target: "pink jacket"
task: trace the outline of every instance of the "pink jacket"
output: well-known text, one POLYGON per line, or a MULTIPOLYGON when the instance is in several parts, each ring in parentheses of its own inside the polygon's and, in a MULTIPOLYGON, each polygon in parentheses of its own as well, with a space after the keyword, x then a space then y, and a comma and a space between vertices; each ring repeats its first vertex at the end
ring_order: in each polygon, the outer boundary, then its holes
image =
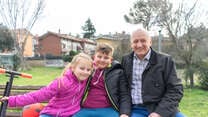
POLYGON ((41 112, 42 115, 43 113, 51 115, 55 117, 57 116, 60 117, 68 117, 80 110, 80 102, 83 95, 84 89, 86 85, 86 80, 84 81, 78 81, 78 79, 73 74, 71 70, 67 70, 67 71, 62 78, 55 79, 55 80, 45 87, 44 87, 39 90, 35 91, 22 95, 14 96, 10 96, 8 101, 8 105, 11 107, 19 106, 23 106, 34 103, 46 101, 50 100, 49 101, 48 105, 44 107, 44 108, 41 112))

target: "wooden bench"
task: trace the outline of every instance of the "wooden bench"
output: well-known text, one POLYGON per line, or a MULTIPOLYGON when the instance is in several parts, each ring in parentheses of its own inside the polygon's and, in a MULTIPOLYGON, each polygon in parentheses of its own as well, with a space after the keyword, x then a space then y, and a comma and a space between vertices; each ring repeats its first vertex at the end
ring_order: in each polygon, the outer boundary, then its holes
MULTIPOLYGON (((12 86, 12 88, 10 94, 11 95, 17 95, 22 94, 36 90, 38 90, 42 87, 44 86, 12 86)), ((21 117, 22 108, 18 107, 14 107, 10 108, 12 107, 7 107, 6 116, 7 117, 21 117)), ((0 85, 0 96, 3 96, 4 91, 5 87, 5 85, 0 85)))

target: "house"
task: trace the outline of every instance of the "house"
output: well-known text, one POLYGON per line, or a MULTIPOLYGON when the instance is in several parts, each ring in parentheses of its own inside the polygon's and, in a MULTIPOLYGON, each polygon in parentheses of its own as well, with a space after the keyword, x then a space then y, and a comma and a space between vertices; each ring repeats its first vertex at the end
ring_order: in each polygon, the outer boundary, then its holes
POLYGON ((12 53, 0 53, 0 68, 3 68, 11 70, 14 68, 14 54, 12 53))
POLYGON ((97 43, 91 40, 78 38, 77 38, 73 36, 65 34, 56 33, 54 32, 48 31, 48 32, 39 37, 39 52, 41 56, 45 55, 60 56, 68 54, 69 52, 73 50, 74 51, 89 51, 89 52, 95 48, 96 44, 97 43))
POLYGON ((117 48, 119 46, 120 42, 120 40, 116 40, 113 38, 101 36, 97 37, 96 40, 97 44, 102 43, 106 43, 110 45, 114 48, 117 48))
POLYGON ((115 49, 122 45, 122 41, 123 42, 129 41, 130 37, 130 35, 125 33, 124 30, 122 33, 118 33, 112 34, 110 33, 106 35, 101 35, 96 38, 96 42, 99 44, 100 43, 106 43, 110 45, 115 49))
POLYGON ((23 52, 23 56, 26 57, 33 57, 34 55, 34 36, 26 29, 18 29, 14 30, 14 31, 16 35, 17 40, 18 44, 19 42, 20 48, 24 49, 23 52))
POLYGON ((96 46, 97 44, 95 40, 87 39, 88 38, 79 39, 81 40, 81 47, 83 48, 83 52, 90 54, 93 54, 96 46))
POLYGON ((33 49, 34 53, 34 56, 40 56, 40 54, 38 50, 39 48, 39 39, 38 35, 35 35, 33 41, 33 47, 34 51, 33 49))

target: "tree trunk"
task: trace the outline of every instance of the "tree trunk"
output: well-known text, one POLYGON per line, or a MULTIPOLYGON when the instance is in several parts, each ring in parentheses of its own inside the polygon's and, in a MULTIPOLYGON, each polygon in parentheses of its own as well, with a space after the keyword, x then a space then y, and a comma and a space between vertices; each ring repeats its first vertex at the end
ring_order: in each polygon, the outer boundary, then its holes
POLYGON ((194 70, 193 66, 189 63, 187 64, 189 64, 187 68, 185 69, 187 69, 186 73, 187 71, 186 75, 187 73, 187 78, 189 79, 190 83, 190 88, 193 88, 194 86, 194 70))
POLYGON ((194 73, 192 71, 189 75, 190 81, 190 87, 193 88, 194 86, 194 73))

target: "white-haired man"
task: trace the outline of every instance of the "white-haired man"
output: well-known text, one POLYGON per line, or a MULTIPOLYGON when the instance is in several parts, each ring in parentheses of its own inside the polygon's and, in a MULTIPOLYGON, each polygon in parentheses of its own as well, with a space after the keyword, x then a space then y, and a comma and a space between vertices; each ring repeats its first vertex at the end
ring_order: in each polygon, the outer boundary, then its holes
POLYGON ((151 38, 146 30, 138 29, 132 33, 131 38, 131 47, 133 51, 130 54, 123 56, 121 63, 124 69, 126 77, 128 80, 131 89, 132 105, 132 113, 131 117, 185 117, 182 113, 179 112, 178 107, 180 101, 183 96, 183 87, 180 80, 177 76, 174 62, 170 56, 158 53, 151 48, 152 42, 151 38))

